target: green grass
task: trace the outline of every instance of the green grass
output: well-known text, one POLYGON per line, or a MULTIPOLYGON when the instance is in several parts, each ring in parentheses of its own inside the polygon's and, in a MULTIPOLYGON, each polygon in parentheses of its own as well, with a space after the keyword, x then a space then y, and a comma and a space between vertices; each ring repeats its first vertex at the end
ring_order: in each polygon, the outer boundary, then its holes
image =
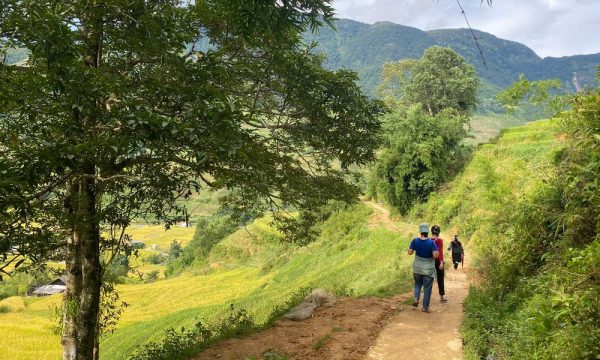
POLYGON ((313 349, 315 350, 318 350, 325 346, 332 338, 331 334, 327 334, 318 339, 319 340, 313 345, 313 349))
MULTIPOLYGON (((342 295, 362 296, 371 295, 383 296, 405 291, 410 285, 409 259, 399 255, 407 246, 411 234, 397 234, 383 228, 368 229, 366 224, 370 211, 361 204, 348 210, 335 214, 323 225, 321 237, 310 245, 300 248, 280 242, 280 235, 268 225, 268 219, 260 219, 246 229, 240 229, 212 250, 209 269, 196 269, 177 277, 146 284, 118 285, 122 299, 131 305, 125 310, 114 333, 103 338, 101 342, 101 359, 124 359, 138 346, 146 342, 159 339, 167 327, 191 326, 197 317, 215 325, 226 312, 229 304, 248 310, 259 324, 267 321, 274 308, 283 306, 298 293, 320 286, 342 295)), ((53 308, 59 304, 60 296, 47 298, 28 299, 20 310, 0 314, 0 333, 15 335, 10 337, 0 336, 0 354, 20 359, 60 358, 60 339, 51 333, 56 321, 52 319, 53 308)))
POLYGON ((452 232, 457 233, 465 239, 471 238, 475 247, 478 238, 487 236, 494 231, 492 225, 499 212, 504 211, 507 203, 525 193, 541 179, 547 176, 547 172, 552 170, 551 154, 560 146, 558 125, 557 121, 543 120, 529 123, 520 127, 504 129, 494 142, 480 145, 473 158, 460 175, 436 193, 432 194, 428 202, 414 208, 409 217, 416 221, 424 219, 430 222, 439 223, 452 232))
MULTIPOLYGON (((596 359, 600 353, 598 320, 600 316, 600 307, 597 300, 600 293, 597 279, 600 243, 591 241, 595 236, 577 231, 571 244, 567 242, 570 220, 569 215, 579 218, 588 205, 570 203, 569 193, 557 185, 557 180, 570 179, 566 169, 557 167, 557 154, 562 154, 568 138, 557 120, 531 122, 524 126, 506 129, 491 143, 479 146, 478 150, 463 172, 442 190, 430 197, 428 202, 413 209, 411 216, 415 221, 422 220, 439 223, 445 228, 460 235, 471 263, 479 278, 477 286, 472 286, 464 305, 465 319, 462 330, 465 346, 464 359, 482 359, 491 355, 496 359, 596 359)), ((586 183, 578 177, 582 192, 592 193, 595 183, 586 183)))

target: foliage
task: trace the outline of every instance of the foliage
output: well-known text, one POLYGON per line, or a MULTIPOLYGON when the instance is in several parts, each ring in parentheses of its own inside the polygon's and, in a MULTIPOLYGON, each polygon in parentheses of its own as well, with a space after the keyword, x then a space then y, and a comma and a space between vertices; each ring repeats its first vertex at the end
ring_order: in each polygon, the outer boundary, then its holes
POLYGON ((201 348, 200 346, 211 337, 212 333, 205 326, 202 322, 197 321, 190 330, 182 327, 180 333, 172 328, 166 329, 164 339, 160 342, 152 342, 145 345, 128 359, 131 360, 185 360, 198 352, 201 348))
POLYGON ((130 270, 129 261, 129 257, 125 254, 117 254, 108 265, 105 269, 103 275, 105 282, 119 283, 121 280, 118 278, 127 276, 127 275, 130 270))
POLYGON ((558 112, 561 108, 562 103, 559 97, 551 96, 550 90, 563 90, 561 81, 557 79, 545 80, 529 81, 521 73, 519 80, 496 95, 496 99, 502 104, 507 111, 514 112, 518 106, 524 102, 536 106, 552 105, 554 113, 558 112))
MULTIPOLYGON (((181 274, 150 284, 139 283, 117 285, 121 300, 131 305, 124 311, 113 333, 101 339, 101 359, 119 360, 128 358, 140 344, 159 341, 164 335, 164 330, 170 327, 191 329, 198 318, 207 320, 205 325, 211 329, 217 328, 220 320, 228 316, 229 304, 233 303, 236 309, 245 309, 252 315, 257 326, 267 326, 300 301, 314 288, 325 288, 339 295, 366 296, 389 296, 407 291, 410 286, 410 260, 402 255, 415 229, 409 225, 400 225, 401 232, 393 232, 383 227, 366 226, 372 211, 363 205, 358 204, 333 213, 320 227, 318 238, 307 246, 301 247, 279 240, 277 229, 272 227, 270 217, 258 219, 218 243, 208 255, 210 266, 190 269, 181 274), (224 255, 240 252, 245 254, 242 261, 224 255)), ((59 303, 59 297, 28 299, 29 305, 22 310, 0 314, 0 332, 10 332, 13 336, 0 338, 0 346, 7 349, 19 349, 18 358, 25 360, 60 356, 59 338, 47 331, 52 324, 49 311, 50 305, 59 303)))
POLYGON ((412 106, 405 111, 397 111, 386 116, 384 126, 386 136, 385 145, 370 175, 369 193, 377 198, 382 199, 404 214, 416 203, 426 201, 430 193, 449 178, 454 165, 464 157, 465 149, 460 143, 467 134, 465 126, 469 119, 452 109, 443 110, 434 116, 430 116, 425 113, 420 104, 412 106))
POLYGON ((468 153, 462 141, 467 135, 468 116, 474 108, 476 99, 475 95, 478 79, 472 66, 450 49, 435 46, 426 50, 424 55, 418 60, 404 60, 397 63, 386 63, 382 71, 382 82, 379 89, 386 102, 392 107, 393 111, 384 118, 385 143, 377 161, 370 174, 369 195, 385 201, 404 214, 415 204, 426 201, 430 193, 462 167, 468 153))
POLYGON ((164 337, 161 341, 147 343, 140 347, 128 360, 186 360, 217 341, 233 335, 240 335, 257 328, 252 315, 243 309, 236 309, 233 304, 230 304, 229 310, 226 316, 219 320, 216 326, 207 325, 201 321, 196 321, 191 329, 187 329, 182 327, 179 333, 172 328, 166 329, 164 337))
MULTIPOLYGON (((106 336, 114 332, 120 318, 125 310, 129 305, 128 303, 122 300, 120 294, 115 288, 115 283, 108 281, 104 281, 101 289, 100 308, 100 319, 99 323, 100 325, 99 334, 102 336, 106 336)), ((59 319, 59 323, 62 324, 62 315, 59 319)))
POLYGON ((186 268, 191 266, 195 263, 202 263, 206 258, 214 245, 238 229, 238 223, 232 217, 215 215, 214 216, 202 218, 196 224, 194 236, 188 245, 182 249, 181 255, 176 258, 170 258, 165 273, 168 276, 179 274, 186 268))
POLYGON ((157 281, 159 277, 159 270, 153 270, 145 274, 145 279, 143 280, 147 283, 151 283, 157 281))
POLYGON ((330 201, 330 202, 318 208, 308 211, 304 211, 296 215, 291 214, 286 217, 276 218, 274 222, 278 229, 282 232, 281 239, 290 243, 302 246, 309 244, 317 238, 319 234, 319 225, 328 219, 332 214, 345 208, 348 204, 337 201, 330 201))
POLYGON ((0 12, 0 52, 17 48, 30 52, 25 64, 11 65, 0 63, 0 192, 0 249, 4 259, 28 259, 18 264, 40 263, 59 250, 64 250, 68 279, 65 302, 80 301, 80 312, 65 312, 64 352, 66 357, 91 358, 98 341, 97 336, 103 250, 112 256, 122 250, 125 230, 135 219, 146 218, 169 225, 190 219, 180 201, 205 188, 230 190, 223 200, 230 210, 255 215, 272 207, 291 206, 301 210, 316 208, 331 199, 354 201, 359 190, 346 181, 349 165, 370 162, 378 142, 379 116, 385 110, 380 102, 365 97, 356 84, 357 76, 348 70, 328 71, 321 66, 322 59, 301 43, 301 33, 330 22, 334 12, 328 1, 261 2, 161 1, 126 1, 118 6, 103 0, 91 7, 88 1, 4 0, 0 12), (197 42, 211 43, 209 49, 197 50, 197 42), (331 169, 332 161, 340 161, 340 169, 331 169))
POLYGON ((169 251, 169 259, 175 259, 179 257, 182 254, 183 250, 183 249, 180 243, 177 242, 177 240, 173 240, 170 246, 169 251))
POLYGON ((145 259, 151 264, 156 265, 164 263, 166 260, 168 258, 161 254, 155 254, 152 254, 145 259))
POLYGON ((27 273, 20 271, 15 274, 0 281, 0 300, 14 296, 24 296, 37 285, 41 285, 50 280, 51 274, 47 271, 40 270, 32 273, 27 273))
POLYGON ((451 49, 437 46, 432 46, 426 50, 421 58, 417 60, 406 59, 395 63, 384 63, 382 70, 382 81, 379 87, 379 93, 386 102, 393 104, 397 98, 404 104, 421 104, 426 112, 433 116, 445 109, 454 109, 462 113, 470 113, 475 109, 476 101, 476 91, 479 81, 478 77, 473 66, 469 64, 459 55, 451 49))
POLYGON ((600 142, 598 136, 600 132, 600 89, 587 94, 580 94, 570 98, 572 110, 559 114, 563 143, 544 172, 544 177, 538 178, 520 199, 515 197, 512 205, 503 205, 503 215, 493 220, 499 235, 481 241, 478 254, 487 260, 482 265, 484 279, 481 289, 472 289, 465 304, 466 319, 464 327, 468 355, 475 360, 490 355, 498 359, 536 358, 541 359, 595 359, 600 352, 600 308, 597 299, 600 294, 600 234, 600 189, 596 174, 600 171, 600 142))

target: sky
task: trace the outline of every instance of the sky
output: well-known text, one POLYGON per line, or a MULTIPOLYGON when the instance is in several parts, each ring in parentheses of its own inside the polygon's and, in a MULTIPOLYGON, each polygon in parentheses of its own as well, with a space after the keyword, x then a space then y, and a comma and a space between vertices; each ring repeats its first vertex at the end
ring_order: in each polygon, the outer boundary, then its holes
MULTIPOLYGON (((490 33, 498 37, 523 43, 532 49, 541 57, 551 56, 556 57, 580 54, 600 53, 600 0, 493 0, 491 7, 484 1, 482 5, 480 0, 460 0, 472 28, 490 33)), ((333 4, 338 18, 347 18, 371 24, 380 21, 389 21, 426 30, 449 28, 466 28, 467 26, 456 0, 334 0, 333 4)))

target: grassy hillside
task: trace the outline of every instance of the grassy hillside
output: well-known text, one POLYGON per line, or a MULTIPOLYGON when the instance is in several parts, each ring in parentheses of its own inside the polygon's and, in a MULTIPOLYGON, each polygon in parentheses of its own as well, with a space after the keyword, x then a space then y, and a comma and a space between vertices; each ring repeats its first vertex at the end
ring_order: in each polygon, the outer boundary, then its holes
POLYGON ((551 154, 559 145, 559 124, 553 120, 544 120, 530 123, 524 126, 505 129, 490 143, 480 145, 472 160, 461 174, 439 192, 431 195, 428 202, 413 209, 411 216, 414 218, 427 217, 457 230, 462 237, 471 240, 471 246, 476 246, 478 239, 489 236, 495 232, 493 227, 499 214, 507 210, 507 206, 520 197, 534 184, 542 180, 547 171, 553 171, 551 154))
MULTIPOLYGON (((266 321, 274 308, 284 306, 295 294, 305 292, 310 288, 323 287, 341 294, 357 296, 370 295, 388 295, 406 290, 410 283, 408 258, 399 256, 399 252, 407 247, 411 234, 398 235, 380 227, 372 228, 366 226, 370 211, 361 204, 333 215, 322 227, 322 234, 316 242, 302 248, 280 243, 277 232, 268 226, 268 219, 262 219, 228 237, 210 253, 210 267, 193 269, 181 276, 148 284, 119 285, 118 289, 123 300, 129 303, 114 333, 101 339, 102 359, 125 359, 138 345, 162 337, 166 328, 191 325, 198 317, 215 325, 225 314, 230 304, 246 309, 254 316, 257 323, 266 321)), ((9 298, 0 302, 0 333, 13 335, 0 337, 0 359, 54 359, 60 356, 60 338, 51 331, 56 322, 52 318, 53 309, 61 299, 57 296, 46 298, 9 298)))

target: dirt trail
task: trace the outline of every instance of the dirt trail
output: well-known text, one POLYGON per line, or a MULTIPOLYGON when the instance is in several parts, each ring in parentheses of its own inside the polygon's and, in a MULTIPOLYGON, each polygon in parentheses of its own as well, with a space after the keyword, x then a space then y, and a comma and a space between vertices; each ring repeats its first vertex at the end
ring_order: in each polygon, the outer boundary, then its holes
MULTIPOLYGON (((459 327, 462 321, 462 302, 466 295, 468 284, 466 269, 457 271, 450 268, 446 270, 446 290, 450 303, 441 304, 437 295, 437 285, 434 286, 430 309, 433 313, 427 314, 404 303, 413 297, 410 292, 390 299, 368 298, 340 298, 334 307, 326 308, 318 308, 312 317, 303 321, 280 320, 273 327, 239 338, 228 339, 195 356, 195 360, 213 359, 232 360, 277 358, 275 354, 296 360, 368 360, 372 359, 385 360, 408 359, 462 359, 462 342, 459 332, 459 327)), ((368 201, 363 202, 375 210, 369 221, 369 228, 383 226, 395 232, 414 231, 414 225, 398 223, 393 221, 388 210, 379 204, 368 201)))
POLYGON ((420 308, 416 309, 409 305, 401 305, 399 313, 390 319, 389 323, 380 333, 375 343, 370 349, 366 359, 383 360, 397 360, 408 359, 412 360, 429 359, 462 359, 462 340, 459 330, 463 318, 462 305, 468 291, 468 281, 467 268, 456 270, 450 267, 446 269, 445 284, 448 303, 442 304, 439 300, 436 283, 433 287, 432 301, 430 306, 431 314, 423 313, 420 308))

